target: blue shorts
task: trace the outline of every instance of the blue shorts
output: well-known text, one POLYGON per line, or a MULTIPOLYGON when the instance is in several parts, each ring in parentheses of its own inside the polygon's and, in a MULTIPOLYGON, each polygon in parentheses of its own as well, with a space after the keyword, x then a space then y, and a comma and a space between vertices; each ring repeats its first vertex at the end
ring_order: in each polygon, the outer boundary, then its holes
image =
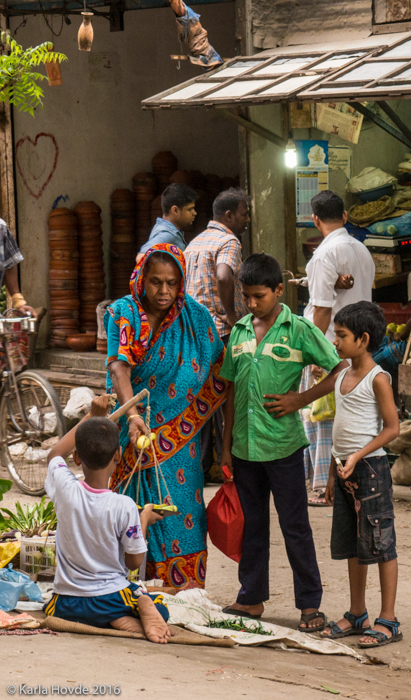
POLYGON ((366 457, 359 461, 350 477, 346 480, 339 478, 336 471, 332 530, 331 539, 331 557, 336 560, 357 558, 359 564, 365 565, 387 561, 397 558, 392 495, 392 483, 389 463, 386 456, 366 457))
MULTIPOLYGON (((90 597, 71 596, 54 594, 50 601, 44 605, 43 610, 46 616, 53 616, 73 622, 77 622, 103 628, 109 627, 111 622, 121 617, 128 616, 139 618, 138 595, 133 594, 141 588, 135 584, 131 582, 128 587, 120 591, 105 595, 90 597)), ((156 608, 167 623, 169 616, 169 612, 161 594, 146 594, 152 599, 156 608)))

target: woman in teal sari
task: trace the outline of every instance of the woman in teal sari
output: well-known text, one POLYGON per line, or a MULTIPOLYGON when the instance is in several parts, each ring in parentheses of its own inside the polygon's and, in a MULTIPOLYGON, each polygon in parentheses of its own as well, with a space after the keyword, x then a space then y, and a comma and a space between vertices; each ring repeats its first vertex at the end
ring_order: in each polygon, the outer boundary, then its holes
MULTIPOLYGON (((185 263, 183 253, 173 245, 161 244, 149 249, 135 269, 130 282, 131 294, 117 301, 109 307, 105 320, 108 339, 108 391, 116 393, 118 407, 145 388, 150 392, 151 429, 155 434, 154 448, 170 495, 161 483, 161 501, 175 504, 182 514, 164 519, 152 528, 148 545, 146 579, 161 578, 166 585, 180 588, 188 584, 204 587, 207 554, 206 531, 206 515, 203 497, 203 476, 200 456, 200 428, 225 400, 226 382, 218 376, 225 351, 208 310, 185 293, 185 263)), ((121 431, 122 458, 113 475, 111 488, 123 494, 130 473, 134 468, 137 456, 134 448, 137 438, 145 428, 142 417, 147 404, 144 400, 140 406, 130 409, 120 421, 121 431)), ((148 450, 143 453, 138 505, 160 502, 152 452, 148 450)), ((136 500, 138 476, 135 472, 125 493, 136 500)))

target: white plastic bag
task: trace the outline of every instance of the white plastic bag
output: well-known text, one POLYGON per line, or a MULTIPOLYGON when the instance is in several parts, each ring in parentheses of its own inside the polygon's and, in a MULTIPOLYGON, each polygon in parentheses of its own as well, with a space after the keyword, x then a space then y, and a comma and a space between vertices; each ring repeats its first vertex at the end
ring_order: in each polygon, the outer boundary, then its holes
POLYGON ((56 429, 57 425, 57 418, 54 412, 48 412, 41 415, 37 407, 38 406, 32 406, 28 411, 30 421, 37 427, 47 432, 53 433, 56 429))
POLYGON ((81 418, 90 410, 92 401, 96 394, 88 387, 77 387, 72 389, 70 394, 70 398, 66 406, 63 411, 64 416, 69 419, 75 420, 81 418))

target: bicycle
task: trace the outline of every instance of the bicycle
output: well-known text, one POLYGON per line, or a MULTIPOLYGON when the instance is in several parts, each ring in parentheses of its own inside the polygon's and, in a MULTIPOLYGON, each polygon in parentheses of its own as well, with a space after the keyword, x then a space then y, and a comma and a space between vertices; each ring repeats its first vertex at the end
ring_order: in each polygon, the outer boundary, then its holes
POLYGON ((24 369, 27 363, 28 338, 37 333, 36 320, 31 317, 18 317, 16 310, 8 309, 0 318, 0 370, 2 377, 2 385, 0 389, 0 459, 2 466, 7 468, 12 479, 21 491, 30 495, 37 496, 45 494, 44 484, 47 473, 47 454, 51 446, 66 433, 66 424, 56 392, 48 381, 37 371, 30 369, 24 369))

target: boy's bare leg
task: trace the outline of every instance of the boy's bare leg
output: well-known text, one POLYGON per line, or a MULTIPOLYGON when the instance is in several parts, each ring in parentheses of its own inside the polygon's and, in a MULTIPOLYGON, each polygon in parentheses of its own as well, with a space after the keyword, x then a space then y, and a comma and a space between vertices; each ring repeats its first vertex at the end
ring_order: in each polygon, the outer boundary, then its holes
MULTIPOLYGON (((389 561, 378 563, 381 591, 381 611, 379 617, 383 618, 390 621, 395 621, 395 604, 397 587, 398 573, 398 560, 394 559, 389 561)), ((374 625, 372 629, 381 632, 390 637, 392 632, 381 625, 374 625)), ((378 640, 368 636, 362 637, 358 640, 366 643, 372 642, 376 644, 378 640)))
POLYGON ((148 640, 157 643, 167 643, 172 634, 172 632, 156 608, 151 598, 147 595, 140 595, 138 601, 139 613, 144 632, 148 640))
MULTIPOLYGON (((348 559, 348 566, 350 589, 350 612, 358 616, 363 614, 366 610, 365 594, 368 566, 358 564, 358 558, 348 559)), ((344 631, 350 629, 351 625, 348 619, 342 618, 337 623, 340 628, 344 631)), ((325 636, 331 636, 331 629, 326 627, 321 635, 325 636)), ((363 622, 362 627, 369 627, 368 616, 363 622)))
POLYGON ((112 621, 110 624, 113 628, 124 631, 136 633, 145 634, 142 623, 136 618, 129 616, 124 616, 112 621))

